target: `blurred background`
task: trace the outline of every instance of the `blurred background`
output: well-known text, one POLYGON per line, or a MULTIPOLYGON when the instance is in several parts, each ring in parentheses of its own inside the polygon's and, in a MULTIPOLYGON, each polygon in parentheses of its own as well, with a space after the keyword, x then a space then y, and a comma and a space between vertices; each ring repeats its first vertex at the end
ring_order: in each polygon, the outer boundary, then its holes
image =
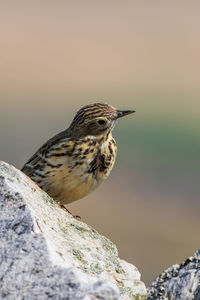
POLYGON ((179 263, 199 248, 200 170, 200 22, 199 14, 200 6, 199 1, 66 1, 62 0, 52 1, 11 1, 7 0, 0 3, 0 159, 20 168, 33 153, 49 138, 69 126, 74 114, 81 106, 98 101, 106 102, 120 109, 135 109, 137 113, 120 120, 114 131, 118 146, 118 157, 114 168, 108 180, 89 196, 69 206, 70 211, 81 216, 83 220, 111 239, 118 247, 120 257, 137 266, 142 274, 142 279, 147 285, 164 269, 175 263, 179 263))

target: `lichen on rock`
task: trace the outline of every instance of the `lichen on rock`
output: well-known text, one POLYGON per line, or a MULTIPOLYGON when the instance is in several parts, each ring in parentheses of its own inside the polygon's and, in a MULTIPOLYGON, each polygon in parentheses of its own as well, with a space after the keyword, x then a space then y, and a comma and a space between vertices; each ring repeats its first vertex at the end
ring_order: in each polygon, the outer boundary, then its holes
POLYGON ((124 261, 119 259, 116 246, 108 239, 86 224, 74 218, 59 206, 43 191, 26 176, 18 170, 6 163, 0 162, 0 204, 1 208, 0 223, 0 278, 0 298, 14 299, 17 294, 19 299, 95 299, 129 299, 142 300, 146 298, 146 290, 144 285, 140 280, 140 275, 136 267, 124 261))

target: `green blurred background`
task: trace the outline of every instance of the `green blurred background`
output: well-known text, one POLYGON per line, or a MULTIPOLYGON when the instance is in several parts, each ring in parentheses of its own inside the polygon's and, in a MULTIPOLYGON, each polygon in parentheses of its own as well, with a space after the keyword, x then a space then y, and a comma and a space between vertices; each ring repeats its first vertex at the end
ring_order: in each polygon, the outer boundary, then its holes
POLYGON ((113 132, 118 144, 118 157, 111 175, 106 182, 86 198, 69 206, 72 212, 82 216, 82 219, 115 242, 119 250, 120 257, 136 265, 141 272, 143 280, 148 284, 165 268, 190 256, 199 246, 200 219, 199 215, 200 181, 200 99, 200 20, 199 15, 200 5, 199 1, 60 1, 19 1, 8 1, 0 2, 0 105, 0 137, 1 141, 0 158, 20 168, 43 142, 68 126, 75 112, 83 105, 97 101, 103 101, 121 109, 135 109, 137 113, 121 120, 113 132))

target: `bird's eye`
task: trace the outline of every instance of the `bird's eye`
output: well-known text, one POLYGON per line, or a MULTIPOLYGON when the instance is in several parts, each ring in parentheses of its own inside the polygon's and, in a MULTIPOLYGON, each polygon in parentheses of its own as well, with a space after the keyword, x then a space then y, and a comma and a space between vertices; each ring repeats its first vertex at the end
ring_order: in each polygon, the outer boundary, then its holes
POLYGON ((101 120, 103 119, 97 121, 98 125, 104 125, 105 124, 105 120, 101 120))

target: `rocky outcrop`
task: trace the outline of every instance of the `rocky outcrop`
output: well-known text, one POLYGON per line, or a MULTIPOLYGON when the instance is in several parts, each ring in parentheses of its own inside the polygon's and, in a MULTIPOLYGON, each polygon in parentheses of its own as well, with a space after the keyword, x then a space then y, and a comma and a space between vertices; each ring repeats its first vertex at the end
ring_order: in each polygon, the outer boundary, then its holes
POLYGON ((86 300, 95 299, 109 300, 120 299, 146 299, 146 290, 144 285, 140 280, 140 275, 136 267, 118 258, 118 252, 116 247, 112 242, 84 223, 75 219, 58 205, 44 192, 20 171, 1 161, 0 166, 0 299, 32 300, 41 299, 82 299, 86 300))
POLYGON ((166 270, 153 282, 148 290, 148 300, 200 300, 200 248, 193 256, 188 258, 184 262, 179 265, 174 265, 166 270))

